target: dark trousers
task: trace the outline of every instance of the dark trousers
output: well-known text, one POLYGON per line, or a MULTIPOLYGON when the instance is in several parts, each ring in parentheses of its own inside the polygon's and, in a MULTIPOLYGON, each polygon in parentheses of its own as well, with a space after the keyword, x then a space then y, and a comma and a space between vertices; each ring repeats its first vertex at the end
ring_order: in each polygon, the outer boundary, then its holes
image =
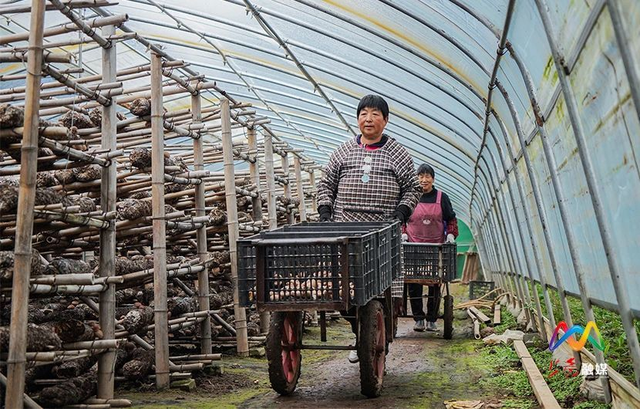
POLYGON ((440 285, 429 286, 427 305, 427 314, 425 315, 423 308, 423 284, 407 284, 407 288, 411 306, 413 317, 415 321, 426 319, 431 322, 435 322, 437 320, 438 312, 438 301, 440 294, 440 285))
MULTIPOLYGON (((344 319, 350 323, 353 333, 357 335, 358 334, 357 321, 355 317, 357 307, 353 306, 348 310, 344 310, 340 312, 344 319)), ((402 307, 402 299, 393 297, 392 302, 393 300, 394 315, 397 316, 403 314, 402 307)))
POLYGON ((358 334, 357 321, 355 316, 356 314, 356 308, 357 307, 353 306, 348 310, 344 311, 346 310, 340 311, 340 312, 344 319, 348 321, 351 324, 352 332, 357 335, 358 334))

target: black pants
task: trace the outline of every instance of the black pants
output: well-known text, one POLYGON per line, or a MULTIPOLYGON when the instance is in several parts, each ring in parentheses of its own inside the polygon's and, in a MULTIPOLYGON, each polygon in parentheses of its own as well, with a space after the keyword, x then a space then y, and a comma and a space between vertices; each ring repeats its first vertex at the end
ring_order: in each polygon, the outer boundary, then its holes
POLYGON ((358 334, 357 321, 355 315, 356 317, 356 308, 357 307, 353 306, 346 310, 340 311, 340 312, 344 319, 348 321, 351 324, 352 332, 357 335, 358 334))
MULTIPOLYGON (((355 316, 357 307, 351 306, 349 310, 344 310, 340 312, 344 319, 350 323, 353 333, 357 335, 358 334, 357 321, 355 316)), ((402 299, 393 297, 392 301, 393 303, 394 313, 396 316, 401 314, 402 306, 402 299)))
POLYGON ((426 319, 430 322, 434 322, 437 320, 438 312, 438 301, 440 294, 440 285, 429 286, 427 305, 427 314, 425 315, 423 308, 423 284, 407 284, 412 313, 415 321, 426 319))

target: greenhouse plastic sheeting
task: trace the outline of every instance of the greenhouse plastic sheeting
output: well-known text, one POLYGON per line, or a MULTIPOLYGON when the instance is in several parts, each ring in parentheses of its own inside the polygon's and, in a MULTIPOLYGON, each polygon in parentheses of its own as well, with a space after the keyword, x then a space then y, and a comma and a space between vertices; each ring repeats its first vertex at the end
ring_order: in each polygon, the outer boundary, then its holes
MULTIPOLYGON (((133 30, 218 85, 237 100, 251 103, 257 115, 267 117, 275 134, 320 164, 325 164, 334 148, 358 132, 355 110, 361 96, 373 92, 385 96, 392 110, 387 131, 409 149, 416 164, 428 162, 436 167, 437 185, 449 194, 459 217, 469 223, 480 245, 484 268, 493 271, 513 270, 576 294, 580 293, 567 241, 566 228, 574 235, 576 264, 586 280, 588 296, 596 303, 615 308, 617 301, 592 200, 567 107, 537 3, 549 14, 553 39, 557 42, 575 99, 604 212, 602 223, 611 230, 611 248, 628 294, 640 294, 640 259, 636 254, 640 244, 638 206, 640 202, 640 125, 627 70, 640 68, 640 2, 633 0, 616 1, 621 10, 632 64, 624 67, 609 10, 604 1, 537 0, 403 1, 325 0, 177 1, 123 0, 99 13, 130 15, 126 27, 133 30), (489 84, 498 53, 497 48, 508 20, 508 41, 528 72, 543 116, 536 119, 521 70, 511 52, 505 49, 496 73, 500 88, 489 84), (569 217, 561 218, 550 174, 558 175, 569 217), (550 240, 547 244, 529 172, 534 175, 550 240), (543 126, 557 167, 550 169, 541 140, 539 125, 543 126), (524 139, 532 167, 525 165, 520 138, 524 139), (496 113, 486 118, 489 89, 493 88, 491 106, 496 113), (560 282, 555 278, 549 252, 554 251, 560 282), (513 248, 515 260, 505 256, 513 248), (277 38, 289 47, 290 56, 277 38)), ((118 44, 118 67, 128 67, 148 62, 149 51, 133 39, 118 44)), ((100 72, 100 50, 93 46, 68 46, 64 50, 72 53, 89 73, 100 72)), ((0 35, 23 32, 29 24, 29 14, 5 14, 0 35)), ((165 106, 170 110, 189 107, 188 97, 166 97, 165 106)), ((68 23, 68 19, 55 10, 46 12, 46 26, 68 23)), ((0 75, 24 72, 25 64, 1 64, 0 75)), ((634 313, 640 312, 640 296, 629 299, 634 313)), ((207 92, 204 97, 217 104, 219 94, 207 92)), ((2 88, 22 85, 19 81, 2 81, 2 88)), ((99 16, 88 9, 84 18, 99 16)), ((4 2, 13 6, 30 2, 4 2)))

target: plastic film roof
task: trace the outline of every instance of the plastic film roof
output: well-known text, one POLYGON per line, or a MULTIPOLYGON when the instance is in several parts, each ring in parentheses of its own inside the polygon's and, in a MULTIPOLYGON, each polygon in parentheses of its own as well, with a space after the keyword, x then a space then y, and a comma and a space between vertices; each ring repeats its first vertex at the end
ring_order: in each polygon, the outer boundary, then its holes
MULTIPOLYGON (((617 305, 590 194, 537 2, 549 13, 552 36, 563 54, 587 140, 604 200, 606 224, 625 227, 614 231, 613 239, 623 278, 632 294, 640 293, 640 281, 633 274, 640 270, 640 260, 633 254, 640 245, 637 205, 640 201, 640 178, 636 152, 640 152, 640 126, 613 27, 605 1, 541 0, 432 0, 428 1, 354 0, 239 0, 123 1, 103 9, 102 13, 130 15, 124 26, 163 48, 171 57, 189 62, 190 68, 212 80, 237 100, 251 103, 258 116, 270 118, 269 128, 293 146, 304 149, 304 155, 323 165, 337 146, 358 132, 355 111, 359 98, 368 93, 380 94, 390 103, 391 115, 387 131, 409 149, 416 165, 428 161, 436 170, 436 185, 449 194, 459 218, 471 223, 477 239, 484 242, 482 262, 494 271, 509 270, 507 254, 510 248, 528 256, 512 261, 512 267, 579 294, 564 227, 568 225, 577 240, 577 265, 589 282, 589 297, 603 305, 617 305), (514 54, 526 69, 543 115, 538 121, 544 124, 557 168, 550 170, 522 72, 514 54), (561 219, 549 173, 558 174, 571 219, 561 219), (500 87, 489 86, 506 22, 512 52, 504 51, 495 75, 500 87), (551 242, 545 238, 528 168, 534 176, 551 242), (555 249, 562 284, 555 279, 549 257, 549 247, 555 249), (518 133, 526 140, 532 168, 526 166, 518 133), (486 130, 487 98, 491 87, 493 93, 486 130), (525 196, 519 196, 518 182, 525 196)), ((635 0, 620 0, 624 29, 628 31, 628 47, 632 55, 640 55, 640 3, 635 0)), ((118 69, 148 62, 149 51, 134 39, 118 43, 118 69)), ((90 46, 66 46, 90 72, 100 72, 100 50, 90 46)), ((28 24, 29 14, 5 15, 0 35, 24 31, 28 24)), ((189 96, 165 98, 166 109, 189 108, 189 96)), ((46 26, 69 23, 58 11, 47 11, 46 26)), ((22 64, 0 65, 0 75, 25 70, 22 64)), ((640 298, 631 299, 633 310, 640 311, 640 298)), ((205 94, 215 104, 219 95, 213 92, 205 94)), ((88 9, 84 14, 87 19, 98 15, 88 9)))

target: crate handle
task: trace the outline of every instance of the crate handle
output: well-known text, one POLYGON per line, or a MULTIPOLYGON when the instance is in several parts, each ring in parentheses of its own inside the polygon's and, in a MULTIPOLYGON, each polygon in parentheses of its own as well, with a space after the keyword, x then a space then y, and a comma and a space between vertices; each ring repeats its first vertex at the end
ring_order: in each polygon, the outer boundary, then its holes
POLYGON ((306 245, 313 244, 346 244, 349 237, 336 237, 334 238, 310 238, 288 239, 258 239, 252 242, 252 245, 256 246, 281 245, 289 245, 302 244, 306 245))
POLYGON ((413 246, 432 247, 442 247, 443 245, 444 244, 430 243, 410 242, 402 242, 402 245, 405 246, 413 246))

